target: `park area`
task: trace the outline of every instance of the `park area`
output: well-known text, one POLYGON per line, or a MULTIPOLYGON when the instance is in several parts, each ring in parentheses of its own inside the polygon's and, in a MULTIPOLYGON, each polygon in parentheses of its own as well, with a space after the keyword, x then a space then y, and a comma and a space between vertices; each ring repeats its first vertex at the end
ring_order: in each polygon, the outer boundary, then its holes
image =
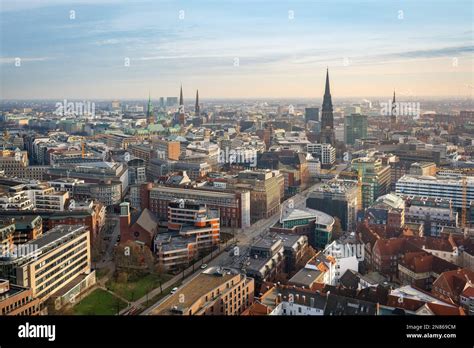
POLYGON ((90 294, 73 307, 73 313, 76 315, 115 315, 121 310, 126 307, 126 303, 117 297, 102 289, 96 289, 90 294))
POLYGON ((149 292, 156 288, 160 287, 160 281, 162 285, 168 281, 172 276, 167 274, 163 274, 159 275, 155 274, 146 274, 148 275, 135 276, 131 276, 127 279, 121 279, 121 277, 114 279, 109 280, 106 284, 106 286, 108 289, 121 297, 126 299, 131 302, 135 301, 144 296, 149 292))

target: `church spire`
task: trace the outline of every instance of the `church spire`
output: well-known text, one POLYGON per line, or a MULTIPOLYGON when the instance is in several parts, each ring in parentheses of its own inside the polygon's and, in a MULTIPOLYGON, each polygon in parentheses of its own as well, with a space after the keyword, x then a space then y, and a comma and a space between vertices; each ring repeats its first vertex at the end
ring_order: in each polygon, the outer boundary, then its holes
POLYGON ((330 91, 329 74, 328 68, 327 67, 325 87, 325 92, 323 98, 322 110, 321 115, 321 125, 320 142, 335 145, 334 121, 333 118, 333 108, 331 95, 330 91))
POLYGON ((330 97, 330 91, 329 76, 328 67, 327 70, 326 78, 325 91, 325 95, 329 95, 330 97))
POLYGON ((184 104, 183 93, 182 85, 181 83, 180 92, 179 108, 178 119, 178 123, 182 126, 185 124, 186 120, 184 108, 184 104))
POLYGON ((197 89, 196 94, 195 111, 195 116, 199 116, 200 114, 199 96, 199 92, 197 89))
POLYGON ((151 95, 149 91, 149 97, 147 107, 147 120, 148 124, 153 124, 154 122, 153 112, 153 108, 151 100, 151 95))
POLYGON ((393 99, 391 108, 390 119, 390 125, 392 130, 395 130, 396 127, 398 122, 397 117, 397 107, 395 93, 395 88, 393 94, 393 99))

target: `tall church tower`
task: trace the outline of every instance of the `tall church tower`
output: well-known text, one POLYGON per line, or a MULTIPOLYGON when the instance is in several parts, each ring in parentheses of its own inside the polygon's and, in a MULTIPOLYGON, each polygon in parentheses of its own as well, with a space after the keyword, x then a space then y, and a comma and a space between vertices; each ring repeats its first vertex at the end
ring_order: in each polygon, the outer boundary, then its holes
POLYGON ((148 125, 156 123, 155 122, 155 121, 153 113, 153 106, 152 106, 150 94, 149 93, 149 98, 147 106, 147 112, 146 116, 148 125))
POLYGON ((180 93, 179 108, 179 112, 178 121, 180 125, 184 125, 185 123, 185 118, 184 103, 182 86, 181 84, 180 93))
POLYGON ((195 116, 200 116, 200 112, 199 97, 199 91, 197 90, 196 94, 195 111, 195 116))
POLYGON ((398 122, 397 117, 397 111, 395 94, 395 90, 394 90, 390 116, 390 126, 391 130, 395 130, 397 127, 398 122))
POLYGON ((330 91, 329 76, 328 70, 327 68, 326 82, 325 87, 325 91, 323 99, 321 118, 321 126, 320 143, 328 143, 335 146, 334 120, 333 119, 333 108, 331 95, 330 91))

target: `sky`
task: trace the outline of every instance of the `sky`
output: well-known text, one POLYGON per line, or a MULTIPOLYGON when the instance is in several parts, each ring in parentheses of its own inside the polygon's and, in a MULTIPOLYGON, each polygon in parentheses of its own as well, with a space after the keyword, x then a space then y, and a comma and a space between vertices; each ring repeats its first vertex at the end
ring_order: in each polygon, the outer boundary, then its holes
POLYGON ((324 92, 325 71, 329 68, 333 98, 360 97, 390 97, 395 88, 400 96, 473 97, 474 86, 474 0, 364 0, 108 0, 0 0, 0 98, 8 99, 116 99, 170 96, 178 96, 181 83, 185 98, 193 98, 198 88, 201 99, 228 98, 321 98, 324 92))

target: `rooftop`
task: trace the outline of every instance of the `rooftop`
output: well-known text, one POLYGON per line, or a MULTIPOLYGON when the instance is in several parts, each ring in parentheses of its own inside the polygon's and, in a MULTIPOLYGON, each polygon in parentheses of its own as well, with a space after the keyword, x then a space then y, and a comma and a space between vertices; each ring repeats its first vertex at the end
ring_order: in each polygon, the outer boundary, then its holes
POLYGON ((206 270, 181 287, 176 293, 172 294, 151 311, 151 315, 173 315, 173 309, 181 310, 184 314, 188 312, 188 308, 191 306, 203 296, 230 280, 240 273, 235 270, 216 267, 211 267, 206 270))

